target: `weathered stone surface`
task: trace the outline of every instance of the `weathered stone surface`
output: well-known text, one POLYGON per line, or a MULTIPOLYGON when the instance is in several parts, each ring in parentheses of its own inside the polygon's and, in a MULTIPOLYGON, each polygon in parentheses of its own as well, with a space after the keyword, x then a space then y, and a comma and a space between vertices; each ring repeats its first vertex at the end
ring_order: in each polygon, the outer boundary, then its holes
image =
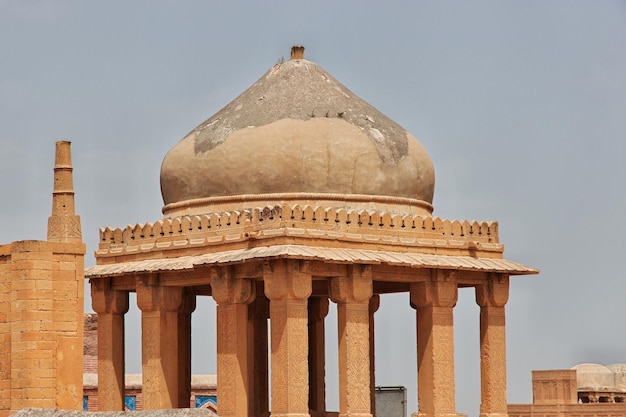
POLYGON ((304 59, 294 59, 274 66, 247 90, 217 113, 194 129, 166 155, 161 168, 161 188, 165 204, 212 197, 253 194, 284 193, 328 193, 404 197, 432 203, 434 188, 434 169, 429 156, 420 143, 403 128, 349 90, 316 64, 304 59))
MULTIPOLYGON (((91 412, 64 410, 60 410, 36 408, 26 408, 12 415, 15 417, 127 417, 130 412, 91 412)), ((153 410, 149 411, 136 411, 132 412, 132 417, 216 417, 218 415, 207 409, 184 409, 153 410)))

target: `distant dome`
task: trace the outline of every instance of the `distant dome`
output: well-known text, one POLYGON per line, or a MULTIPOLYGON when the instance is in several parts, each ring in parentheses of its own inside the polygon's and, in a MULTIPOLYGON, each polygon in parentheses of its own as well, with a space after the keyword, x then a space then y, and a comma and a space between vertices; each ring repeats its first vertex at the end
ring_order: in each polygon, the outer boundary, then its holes
POLYGON ((604 389, 614 389, 615 385, 614 376, 614 372, 607 367, 602 365, 590 363, 583 363, 573 367, 577 372, 577 389, 589 389, 597 391, 604 389))
POLYGON ((317 65, 304 59, 302 47, 293 47, 291 60, 277 64, 238 97, 213 116, 194 129, 167 153, 161 166, 161 185, 165 214, 200 211, 221 201, 239 201, 254 199, 273 200, 346 200, 355 207, 365 208, 393 204, 413 206, 418 213, 431 214, 434 189, 434 168, 426 150, 410 133, 357 96, 317 65))
POLYGON ((626 390, 626 364, 611 364, 606 367, 613 372, 614 376, 615 385, 618 389, 622 390, 626 390))

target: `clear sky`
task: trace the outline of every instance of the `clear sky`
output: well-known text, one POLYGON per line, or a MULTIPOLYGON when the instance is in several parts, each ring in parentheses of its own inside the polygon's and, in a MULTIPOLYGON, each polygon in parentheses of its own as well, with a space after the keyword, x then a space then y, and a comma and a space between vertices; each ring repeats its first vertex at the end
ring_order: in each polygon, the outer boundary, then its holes
MULTIPOLYGON (((411 132, 428 150, 436 168, 435 215, 451 219, 498 220, 506 258, 541 269, 539 276, 513 278, 507 313, 508 397, 510 403, 531 402, 531 369, 565 369, 582 362, 626 363, 626 335, 621 324, 626 316, 626 273, 621 262, 626 253, 626 1, 575 0, 483 1, 275 1, 271 2, 20 0, 0 0, 0 212, 3 219, 0 242, 44 238, 51 200, 54 141, 72 140, 76 202, 88 248, 87 265, 93 265, 98 228, 155 221, 161 217, 159 170, 163 156, 183 136, 242 92, 298 43, 306 46, 306 57, 322 66, 343 84, 411 132)), ((408 412, 416 411, 415 318, 406 296, 385 296, 377 316, 377 384, 408 386, 408 412)), ((471 290, 462 290, 455 313, 457 412, 478 416, 479 394, 478 310, 471 290)), ((210 337, 215 318, 211 302, 202 302, 194 316, 194 373, 215 372, 214 343, 210 337)), ((328 408, 337 409, 335 349, 333 315, 329 317, 328 408)), ((138 347, 129 348, 128 371, 140 372, 138 347)), ((129 332, 138 335, 136 310, 129 320, 129 332)))

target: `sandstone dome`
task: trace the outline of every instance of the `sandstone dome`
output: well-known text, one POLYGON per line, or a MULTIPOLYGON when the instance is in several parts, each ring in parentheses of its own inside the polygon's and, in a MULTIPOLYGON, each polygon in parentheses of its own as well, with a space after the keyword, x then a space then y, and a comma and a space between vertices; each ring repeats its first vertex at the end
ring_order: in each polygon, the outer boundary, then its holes
POLYGON ((413 213, 431 215, 434 189, 434 169, 430 158, 423 146, 407 131, 350 91, 319 66, 303 58, 303 47, 293 47, 290 61, 277 63, 255 83, 225 107, 194 129, 167 153, 161 166, 161 190, 165 206, 163 211, 166 216, 245 208, 243 206, 288 202, 315 203, 333 201, 347 207, 370 209, 382 208, 393 211, 394 207, 401 206, 413 213))
POLYGON ((589 363, 583 363, 573 367, 577 372, 577 389, 584 389, 600 390, 604 389, 614 389, 615 383, 613 371, 607 367, 599 364, 589 363))
POLYGON ((626 364, 620 363, 614 364, 607 365, 607 368, 613 372, 614 376, 615 386, 620 390, 626 390, 626 364))

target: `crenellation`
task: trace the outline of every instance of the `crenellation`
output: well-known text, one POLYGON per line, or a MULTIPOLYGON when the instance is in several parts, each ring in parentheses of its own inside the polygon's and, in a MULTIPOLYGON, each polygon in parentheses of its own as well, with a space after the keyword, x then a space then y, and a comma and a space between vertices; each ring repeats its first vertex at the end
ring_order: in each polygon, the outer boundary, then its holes
POLYGON ((194 232, 193 228, 192 227, 192 221, 190 217, 188 216, 184 216, 180 221, 180 227, 181 233, 188 234, 190 234, 194 232))
POLYGON ((304 217, 303 208, 299 205, 297 204, 293 206, 288 206, 286 207, 290 207, 288 211, 291 220, 300 221, 304 219, 304 217))
POLYGON ((355 240, 350 236, 361 235, 367 229, 368 241, 379 241, 384 244, 415 244, 421 246, 468 248, 490 251, 502 250, 498 242, 497 222, 486 222, 449 220, 416 214, 399 214, 385 211, 328 207, 317 205, 285 204, 248 209, 164 219, 154 222, 114 229, 107 227, 100 230, 100 248, 97 252, 98 256, 149 252, 155 249, 174 249, 186 246, 220 245, 228 235, 228 242, 283 236, 313 236, 331 240, 355 240), (292 228, 289 233, 274 233, 271 229, 292 228))
POLYGON ((121 243, 124 243, 125 239, 124 241, 122 234, 122 229, 118 229, 120 228, 113 230, 113 241, 121 243))
POLYGON ((315 211, 313 207, 309 205, 308 205, 303 208, 302 213, 302 221, 307 222, 315 222, 315 211))
POLYGON ((174 219, 165 219, 162 221, 163 225, 163 230, 162 228, 163 236, 165 237, 169 237, 178 233, 179 233, 179 228, 175 222, 176 221, 178 221, 178 218, 174 219))
POLYGON ((337 208, 335 212, 335 220, 337 224, 341 227, 343 225, 349 226, 350 222, 347 210, 343 208, 337 208))
POLYGON ((330 225, 334 228, 336 221, 337 223, 337 213, 335 208, 331 207, 324 209, 324 217, 323 219, 326 224, 326 225, 330 225))
POLYGON ((143 226, 140 222, 134 225, 134 226, 129 224, 126 229, 127 237, 129 241, 135 240, 136 237, 138 241, 139 239, 143 238, 142 233, 143 226))
POLYGON ((370 217, 370 213, 366 210, 361 210, 357 211, 358 219, 353 225, 359 227, 363 227, 369 225, 370 217))
POLYGON ((182 234, 182 225, 181 218, 175 218, 171 220, 171 225, 170 234, 173 235, 178 235, 182 234))
POLYGON ((354 229, 358 228, 359 226, 359 215, 357 211, 355 210, 349 210, 348 213, 348 226, 354 229))
POLYGON ((221 228, 221 215, 218 213, 213 213, 208 216, 209 218, 208 228, 213 230, 217 230, 221 228))
POLYGON ((404 216, 400 214, 391 214, 391 227, 396 233, 398 232, 402 232, 404 229, 404 216))
POLYGON ((190 224, 189 225, 189 231, 193 233, 202 230, 202 226, 201 217, 196 215, 195 216, 191 216, 189 219, 190 224))
POLYGON ((382 226, 381 217, 379 212, 377 211, 372 211, 368 213, 369 215, 369 220, 367 224, 372 228, 378 228, 382 226))
POLYGON ((438 237, 443 236, 449 235, 450 232, 449 227, 449 223, 445 222, 440 218, 438 217, 434 217, 433 220, 433 225, 432 227, 433 231, 433 235, 438 237), (446 223, 448 227, 445 227, 446 223))
POLYGON ((152 223, 148 222, 144 224, 139 224, 136 226, 140 226, 140 230, 135 233, 139 233, 140 237, 143 239, 147 239, 153 237, 152 235, 153 227, 152 223))
POLYGON ((416 229, 420 230, 419 229, 418 224, 421 228, 426 236, 432 236, 435 230, 434 219, 433 217, 426 217, 415 215, 414 220, 416 229))
MULTIPOLYGON (((149 233, 150 238, 156 239, 160 237, 164 236, 163 227, 163 223, 162 221, 159 221, 155 222, 152 228, 152 231, 149 233)), ((147 232, 145 235, 148 236, 147 232)))
POLYGON ((325 222, 326 214, 326 210, 321 206, 317 205, 314 209, 314 222, 318 224, 323 225, 325 222))
POLYGON ((113 240, 112 231, 111 227, 106 226, 108 227, 100 228, 99 231, 99 236, 100 242, 108 242, 113 240))

